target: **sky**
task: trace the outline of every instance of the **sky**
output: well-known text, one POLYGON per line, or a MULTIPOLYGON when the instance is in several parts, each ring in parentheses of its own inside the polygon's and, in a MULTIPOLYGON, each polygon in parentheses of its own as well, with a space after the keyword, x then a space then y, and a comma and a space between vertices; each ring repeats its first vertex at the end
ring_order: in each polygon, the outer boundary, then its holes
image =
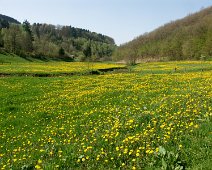
POLYGON ((198 11, 205 7, 212 6, 212 0, 0 0, 0 14, 10 16, 21 22, 27 19, 31 23, 45 23, 57 25, 70 25, 74 27, 83 28, 95 32, 110 36, 114 39, 117 45, 125 43, 135 38, 144 33, 149 32, 164 24, 184 17, 190 14, 198 11))

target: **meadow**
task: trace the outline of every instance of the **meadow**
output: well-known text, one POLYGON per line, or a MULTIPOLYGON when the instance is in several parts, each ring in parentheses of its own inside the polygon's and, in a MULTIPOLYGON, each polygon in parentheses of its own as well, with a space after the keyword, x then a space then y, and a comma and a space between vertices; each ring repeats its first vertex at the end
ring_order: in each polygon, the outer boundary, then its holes
MULTIPOLYGON (((185 62, 143 63, 130 68, 127 72, 122 72, 107 73, 103 75, 75 75, 68 77, 24 77, 12 76, 0 78, 0 169, 109 169, 206 169, 210 169, 212 165, 210 158, 212 157, 212 74, 212 62, 195 61, 185 62)), ((39 63, 29 66, 30 72, 55 72, 68 72, 74 69, 81 71, 87 67, 83 63, 59 63, 47 63, 45 67, 41 67, 39 63)), ((16 70, 13 64, 0 65, 0 71, 5 73, 16 70)), ((95 68, 114 67, 113 64, 99 65, 95 68)))
POLYGON ((12 75, 21 74, 48 74, 53 75, 68 74, 72 73, 73 74, 85 74, 92 70, 115 68, 125 67, 125 65, 109 63, 93 62, 68 62, 54 61, 44 62, 46 61, 32 59, 31 62, 22 58, 15 56, 9 56, 0 55, 0 73, 3 74, 14 74, 12 75))

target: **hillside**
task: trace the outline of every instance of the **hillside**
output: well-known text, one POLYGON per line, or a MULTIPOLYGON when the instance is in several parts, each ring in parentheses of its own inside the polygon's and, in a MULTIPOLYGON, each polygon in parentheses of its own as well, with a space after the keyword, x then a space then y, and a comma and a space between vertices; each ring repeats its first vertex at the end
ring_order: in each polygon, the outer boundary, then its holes
POLYGON ((114 55, 114 59, 124 59, 132 63, 139 59, 152 60, 197 60, 203 58, 207 59, 211 59, 212 53, 212 7, 207 7, 209 8, 204 9, 199 12, 189 15, 184 18, 179 20, 173 21, 149 33, 144 34, 129 42, 120 46, 114 55))
POLYGON ((11 23, 16 24, 20 24, 20 22, 15 19, 11 17, 0 14, 0 30, 2 28, 9 27, 7 26, 11 23))
POLYGON ((0 15, 0 52, 6 52, 13 53, 20 56, 25 57, 32 56, 30 57, 41 58, 50 57, 63 59, 71 61, 72 60, 81 61, 90 60, 94 61, 101 60, 109 60, 112 54, 115 47, 115 42, 111 37, 87 30, 88 29, 77 28, 70 26, 57 26, 44 23, 44 24, 37 23, 31 24, 26 20, 21 24, 16 20, 8 16, 0 15))

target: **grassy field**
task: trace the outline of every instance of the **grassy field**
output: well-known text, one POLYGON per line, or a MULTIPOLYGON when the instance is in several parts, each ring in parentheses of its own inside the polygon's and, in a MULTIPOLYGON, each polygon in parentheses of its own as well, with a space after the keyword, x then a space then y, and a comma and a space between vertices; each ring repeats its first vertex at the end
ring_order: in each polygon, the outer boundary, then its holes
MULTIPOLYGON (((146 63, 130 68, 128 73, 110 73, 103 75, 95 75, 63 77, 20 77, 14 76, 0 78, 0 169, 126 169, 211 169, 212 145, 212 73, 211 62, 169 62, 167 63, 146 63)), ((48 65, 54 64, 54 66, 40 69, 39 71, 50 71, 60 68, 62 72, 72 70, 72 65, 67 63, 67 69, 59 63, 42 63, 48 65)), ((11 64, 6 67, 0 67, 0 72, 16 71, 11 64)), ((37 71, 36 66, 41 63, 31 64, 30 71, 37 71)))
POLYGON ((28 58, 27 60, 23 58, 16 56, 9 56, 1 55, 0 53, 0 73, 5 74, 31 74, 35 73, 42 74, 55 74, 53 75, 62 74, 72 73, 75 74, 84 74, 92 70, 115 68, 125 67, 125 65, 121 64, 108 63, 104 63, 78 62, 72 62, 52 61, 47 62, 42 60, 30 59, 28 58))

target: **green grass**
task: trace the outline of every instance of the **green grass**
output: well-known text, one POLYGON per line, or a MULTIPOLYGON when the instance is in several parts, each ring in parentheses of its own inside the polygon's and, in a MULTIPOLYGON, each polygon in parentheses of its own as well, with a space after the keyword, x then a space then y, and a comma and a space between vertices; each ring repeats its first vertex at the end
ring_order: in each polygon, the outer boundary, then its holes
POLYGON ((13 76, 35 76, 33 75, 42 76, 53 76, 82 74, 86 74, 99 69, 120 68, 122 68, 126 66, 122 64, 110 63, 104 63, 98 62, 94 63, 88 62, 74 62, 54 61, 52 60, 46 61, 30 58, 25 59, 18 56, 8 55, 4 55, 0 54, 0 75, 13 76))
POLYGON ((1 54, 0 52, 0 64, 5 64, 10 63, 8 64, 23 63, 29 63, 33 62, 34 64, 39 63, 55 62, 60 61, 59 58, 57 61, 55 58, 47 57, 34 58, 29 56, 27 57, 21 57, 17 55, 8 53, 1 54))
POLYGON ((4 64, 8 63, 6 64, 11 63, 24 63, 28 61, 26 60, 25 59, 15 55, 10 54, 4 55, 5 54, 0 54, 0 64, 4 64))
MULTIPOLYGON (((10 77, 0 77, 0 168, 5 169, 100 169, 171 169, 183 167, 189 169, 210 169, 212 153, 212 123, 211 119, 212 107, 212 73, 210 69, 201 70, 202 62, 195 62, 195 71, 169 73, 170 69, 177 65, 181 68, 190 68, 192 63, 184 62, 171 62, 169 63, 150 63, 137 65, 132 72, 101 75, 95 75, 64 77, 10 77), (154 74, 147 72, 141 73, 149 68, 157 70, 154 74)), ((206 63, 205 67, 210 68, 211 64, 206 63)))
POLYGON ((139 64, 135 67, 132 67, 131 71, 137 72, 141 74, 168 74, 179 73, 198 72, 208 71, 212 70, 212 62, 210 61, 176 61, 174 62, 169 62, 151 63, 143 63, 139 64))

